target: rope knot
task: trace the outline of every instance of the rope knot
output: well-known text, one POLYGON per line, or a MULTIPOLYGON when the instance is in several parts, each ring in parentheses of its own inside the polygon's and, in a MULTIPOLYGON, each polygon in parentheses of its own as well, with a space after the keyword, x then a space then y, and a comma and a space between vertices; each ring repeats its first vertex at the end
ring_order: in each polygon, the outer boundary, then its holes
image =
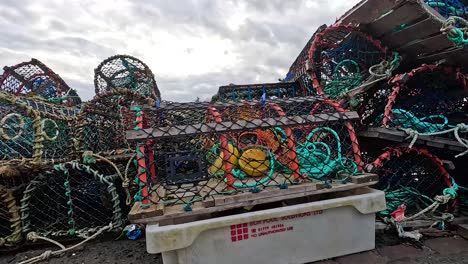
POLYGON ((36 242, 38 240, 38 236, 37 233, 33 232, 29 232, 27 235, 27 240, 34 242, 36 242))
POLYGON ((442 195, 439 195, 435 196, 434 200, 439 203, 442 204, 446 204, 451 200, 451 196, 450 195, 446 195, 440 196, 442 195))

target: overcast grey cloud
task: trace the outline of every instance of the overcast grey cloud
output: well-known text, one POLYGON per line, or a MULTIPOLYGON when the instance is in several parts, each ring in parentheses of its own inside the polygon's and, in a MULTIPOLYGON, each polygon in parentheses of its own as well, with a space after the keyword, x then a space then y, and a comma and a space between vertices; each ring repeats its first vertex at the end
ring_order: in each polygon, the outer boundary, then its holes
POLYGON ((290 65, 320 24, 330 24, 359 0, 224 0, 179 0, 76 0, 1 0, 0 5, 0 62, 4 65, 11 65, 37 57, 56 72, 86 100, 94 97, 93 70, 103 59, 116 54, 129 54, 142 60, 153 70, 164 100, 189 101, 196 98, 207 99, 216 92, 219 86, 231 83, 239 84, 265 82, 273 82, 285 75, 290 65))

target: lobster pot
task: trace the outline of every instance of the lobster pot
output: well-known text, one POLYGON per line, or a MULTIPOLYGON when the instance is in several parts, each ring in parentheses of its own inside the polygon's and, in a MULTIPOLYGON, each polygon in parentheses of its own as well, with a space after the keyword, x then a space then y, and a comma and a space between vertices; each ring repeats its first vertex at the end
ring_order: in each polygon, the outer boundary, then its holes
POLYGON ((21 241, 22 237, 21 232, 21 220, 19 210, 16 204, 16 201, 12 191, 0 185, 0 248, 6 246, 13 246, 21 241))
POLYGON ((382 47, 380 42, 361 32, 356 27, 338 24, 329 27, 318 33, 315 37, 310 48, 308 60, 308 70, 317 94, 325 94, 332 98, 336 98, 342 96, 350 90, 357 87, 369 77, 369 68, 374 65, 379 64, 386 56, 386 48, 382 47))
POLYGON ((467 122, 466 114, 468 110, 468 105, 465 103, 468 97, 465 76, 454 68, 434 65, 424 65, 405 74, 396 76, 390 81, 393 85, 393 91, 387 102, 382 120, 382 126, 409 128, 421 133, 431 133, 438 132, 449 129, 454 125, 467 122))
MULTIPOLYGON (((309 52, 313 42, 318 33, 319 33, 328 27, 325 25, 321 25, 317 30, 312 36, 306 44, 298 56, 295 60, 290 67, 288 72, 286 75, 285 81, 292 82, 302 79, 302 80, 307 79, 311 79, 303 77, 308 76, 307 72, 307 63, 309 56, 309 52)), ((306 95, 315 95, 315 93, 309 93, 306 95)))
POLYGON ((81 100, 75 90, 71 89, 57 74, 37 59, 32 59, 31 61, 18 64, 11 67, 5 67, 4 72, 0 80, 0 90, 17 95, 23 95, 30 94, 37 95, 55 103, 63 103, 69 105, 68 106, 81 104, 81 100), (63 96, 67 97, 62 99, 63 96))
MULTIPOLYGON (((69 110, 57 108, 56 112, 62 113, 57 115, 51 115, 47 112, 38 112, 41 116, 40 123, 41 131, 44 139, 42 142, 43 147, 42 150, 42 156, 43 160, 69 160, 73 152, 73 137, 76 133, 73 126, 77 112, 79 112, 75 109, 71 109, 69 110)), ((47 105, 42 108, 47 109, 47 105)), ((48 106, 52 107, 56 108, 53 106, 48 106)))
POLYGON ((372 172, 379 175, 380 179, 375 188, 382 190, 386 193, 387 209, 379 213, 384 216, 388 216, 404 203, 407 205, 407 214, 411 215, 426 207, 432 203, 435 196, 444 194, 444 189, 452 187, 452 180, 445 168, 441 160, 426 150, 413 148, 390 148, 375 159, 369 168, 372 172))
POLYGON ((139 109, 145 120, 140 129, 127 132, 127 139, 137 142, 138 180, 141 187, 141 198, 151 199, 154 203, 175 204, 190 204, 217 195, 225 195, 240 192, 257 192, 265 188, 285 188, 289 185, 315 181, 328 182, 345 182, 353 175, 359 173, 360 159, 359 146, 353 133, 352 120, 359 118, 355 112, 343 112, 329 105, 330 101, 312 97, 270 101, 263 103, 258 101, 239 103, 168 103, 156 109, 139 109))
POLYGON ((255 100, 261 100, 263 95, 267 99, 273 100, 279 98, 288 98, 304 96, 308 93, 304 82, 299 81, 293 82, 270 83, 260 84, 234 85, 225 86, 221 86, 218 91, 217 95, 214 97, 215 101, 225 102, 246 100, 250 101, 255 100))
POLYGON ((152 72, 146 64, 140 60, 134 57, 126 55, 117 55, 108 58, 100 63, 95 70, 95 77, 94 81, 96 94, 102 94, 105 92, 111 91, 118 88, 123 88, 131 90, 143 96, 155 98, 160 98, 160 92, 158 88, 152 72))
POLYGON ((33 158, 35 151, 34 149, 35 139, 34 121, 37 127, 41 123, 35 120, 35 113, 28 112, 26 108, 17 102, 15 102, 5 94, 1 92, 0 97, 0 156, 1 160, 6 160, 26 158, 33 158))
POLYGON ((372 86, 368 91, 356 97, 354 102, 351 102, 351 108, 357 111, 361 118, 361 123, 366 126, 375 127, 381 126, 381 122, 385 109, 388 99, 392 92, 392 86, 386 82, 382 82, 372 86))
POLYGON ((130 106, 134 104, 153 104, 152 100, 133 91, 126 89, 114 89, 114 90, 100 94, 91 101, 82 106, 82 110, 77 119, 77 131, 80 151, 91 151, 95 153, 124 153, 135 150, 135 146, 130 145, 125 138, 126 131, 135 127, 135 123, 136 117, 135 112, 130 110, 130 106))
POLYGON ((55 166, 52 170, 39 175, 27 186, 21 201, 21 211, 24 233, 35 232, 44 236, 87 236, 97 231, 101 227, 106 226, 112 223, 114 228, 118 228, 122 226, 121 202, 117 193, 114 183, 115 176, 105 177, 97 171, 87 166, 75 162, 71 162, 55 166))

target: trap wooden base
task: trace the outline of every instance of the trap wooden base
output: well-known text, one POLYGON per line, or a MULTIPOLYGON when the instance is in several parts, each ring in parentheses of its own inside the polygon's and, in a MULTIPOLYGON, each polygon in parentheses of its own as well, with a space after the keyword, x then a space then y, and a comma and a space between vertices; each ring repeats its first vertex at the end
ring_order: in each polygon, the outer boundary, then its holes
MULTIPOLYGON (((389 128, 369 128, 365 131, 359 132, 357 136, 364 137, 373 138, 377 138, 390 141, 403 143, 404 142, 410 143, 412 139, 407 139, 408 135, 403 131, 395 129, 389 128)), ((418 136, 418 140, 416 141, 416 145, 420 145, 454 151, 462 152, 466 151, 466 148, 457 141, 444 138, 440 137, 428 136, 418 136)))
POLYGON ((303 183, 299 185, 291 185, 286 189, 280 189, 277 187, 269 187, 258 193, 244 193, 229 195, 217 195, 203 201, 194 203, 191 207, 192 211, 188 212, 184 210, 184 205, 163 206, 154 204, 145 209, 141 207, 141 203, 135 203, 127 218, 133 223, 149 223, 154 222, 181 223, 191 221, 213 213, 226 211, 231 209, 247 207, 263 204, 288 200, 296 198, 307 197, 330 193, 347 191, 373 185, 378 182, 378 176, 374 174, 364 174, 358 176, 352 177, 350 182, 346 183, 332 183, 331 187, 324 184, 316 182, 310 183, 303 183))

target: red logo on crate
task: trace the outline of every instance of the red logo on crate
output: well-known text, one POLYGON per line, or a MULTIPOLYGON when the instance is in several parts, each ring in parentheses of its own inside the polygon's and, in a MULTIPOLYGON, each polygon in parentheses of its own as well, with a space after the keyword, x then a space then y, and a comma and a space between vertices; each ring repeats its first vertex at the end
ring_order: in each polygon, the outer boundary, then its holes
POLYGON ((232 225, 230 226, 231 232, 231 241, 234 242, 245 240, 247 240, 249 237, 249 233, 248 224, 246 223, 242 224, 232 225))

